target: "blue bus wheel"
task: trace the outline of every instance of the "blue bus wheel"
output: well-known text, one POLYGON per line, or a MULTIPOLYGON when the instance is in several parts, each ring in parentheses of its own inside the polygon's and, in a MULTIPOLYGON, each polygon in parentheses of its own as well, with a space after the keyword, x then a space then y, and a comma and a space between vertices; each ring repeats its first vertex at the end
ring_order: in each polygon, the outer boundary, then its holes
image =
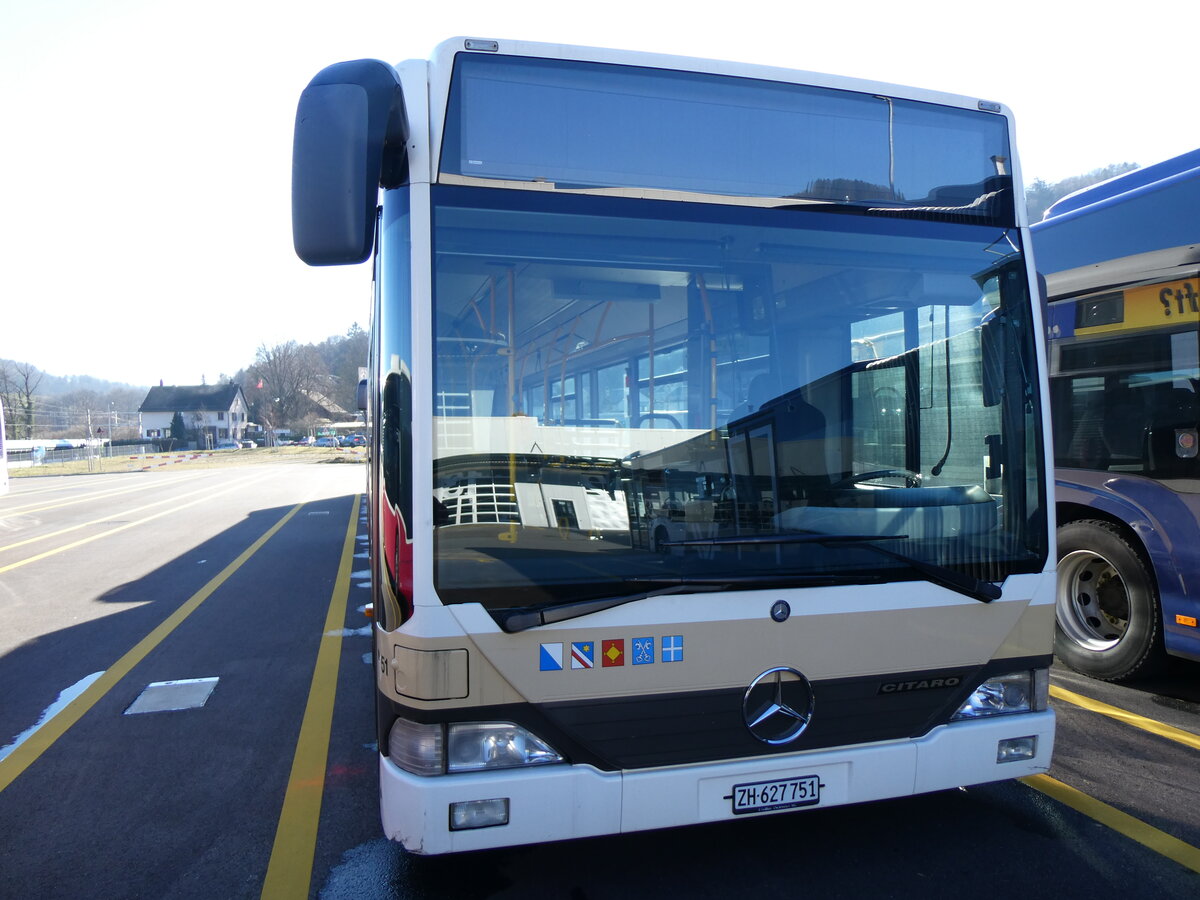
POLYGON ((1163 647, 1161 609, 1154 582, 1138 548, 1112 523, 1096 520, 1083 520, 1065 524, 1058 529, 1058 579, 1057 583, 1055 653, 1064 664, 1086 675, 1109 681, 1123 681, 1158 673, 1165 665, 1166 655, 1163 647))

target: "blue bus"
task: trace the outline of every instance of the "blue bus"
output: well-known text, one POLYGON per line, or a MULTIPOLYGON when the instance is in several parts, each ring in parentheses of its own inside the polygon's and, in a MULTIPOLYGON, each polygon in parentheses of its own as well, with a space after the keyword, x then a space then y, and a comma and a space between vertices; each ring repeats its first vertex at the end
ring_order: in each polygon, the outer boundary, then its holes
POLYGON ((1200 660, 1200 463, 1198 452, 1200 366, 1200 149, 1115 178, 1059 200, 1032 229, 1037 266, 1046 279, 1059 569, 1056 608, 1056 654, 1067 666, 1100 679, 1120 681, 1162 672, 1170 655, 1200 660))

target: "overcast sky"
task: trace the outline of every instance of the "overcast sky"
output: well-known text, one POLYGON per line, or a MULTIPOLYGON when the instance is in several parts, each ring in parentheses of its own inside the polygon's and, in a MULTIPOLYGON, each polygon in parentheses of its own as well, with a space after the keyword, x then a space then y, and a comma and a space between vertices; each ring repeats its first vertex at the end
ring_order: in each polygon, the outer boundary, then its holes
POLYGON ((0 300, 0 357, 29 362, 54 375, 86 375, 138 385, 210 383, 251 363, 257 346, 285 341, 317 342, 369 320, 369 267, 309 269, 295 258, 290 235, 290 152, 296 99, 310 78, 327 64, 353 58, 424 59, 440 40, 457 35, 527 39, 721 58, 861 77, 1002 101, 1014 110, 1025 181, 1054 181, 1117 162, 1150 164, 1200 146, 1195 104, 1196 58, 1190 48, 1200 15, 1190 4, 1155 0, 1110 8, 1048 2, 814 2, 609 0, 592 4, 532 0, 342 1, 222 0, 185 4, 169 0, 6 0, 0 10, 0 107, 3 111, 0 300))

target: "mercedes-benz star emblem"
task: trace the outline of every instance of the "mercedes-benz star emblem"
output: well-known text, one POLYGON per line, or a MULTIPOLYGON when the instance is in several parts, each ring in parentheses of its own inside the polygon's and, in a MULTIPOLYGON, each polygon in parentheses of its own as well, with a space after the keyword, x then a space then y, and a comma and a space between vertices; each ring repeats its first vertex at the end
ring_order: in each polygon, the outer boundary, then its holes
POLYGON ((755 738, 771 745, 787 744, 796 739, 807 727, 812 718, 814 702, 812 688, 805 676, 791 667, 777 667, 768 670, 756 677, 747 688, 743 701, 743 714, 746 725, 755 738))

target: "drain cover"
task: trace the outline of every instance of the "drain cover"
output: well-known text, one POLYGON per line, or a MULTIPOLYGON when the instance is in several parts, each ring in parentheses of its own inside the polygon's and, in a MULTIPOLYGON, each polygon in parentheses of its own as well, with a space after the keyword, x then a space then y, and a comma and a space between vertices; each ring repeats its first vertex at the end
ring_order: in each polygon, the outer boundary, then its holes
POLYGON ((219 679, 215 677, 150 683, 125 711, 126 715, 197 708, 202 707, 215 687, 219 679))

